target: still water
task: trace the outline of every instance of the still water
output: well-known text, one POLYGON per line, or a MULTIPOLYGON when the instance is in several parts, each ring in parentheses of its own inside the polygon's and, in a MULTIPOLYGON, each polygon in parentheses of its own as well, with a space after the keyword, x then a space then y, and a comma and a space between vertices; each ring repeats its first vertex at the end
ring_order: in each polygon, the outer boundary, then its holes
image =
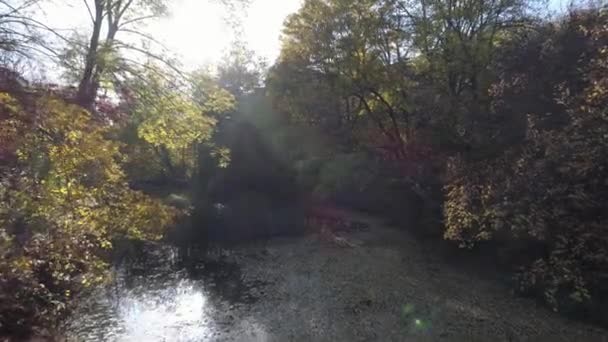
POLYGON ((67 326, 68 340, 75 341, 208 341, 227 328, 224 320, 217 320, 225 308, 252 300, 246 296, 246 289, 240 280, 238 269, 228 264, 205 262, 200 258, 190 256, 185 264, 176 249, 168 246, 147 246, 138 260, 129 260, 114 267, 114 280, 107 287, 95 290, 83 300, 67 326))

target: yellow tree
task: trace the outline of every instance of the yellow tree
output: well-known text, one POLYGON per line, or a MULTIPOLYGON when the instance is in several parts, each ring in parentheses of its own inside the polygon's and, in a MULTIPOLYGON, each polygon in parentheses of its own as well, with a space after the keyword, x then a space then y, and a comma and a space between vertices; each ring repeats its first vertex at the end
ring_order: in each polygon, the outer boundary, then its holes
POLYGON ((183 178, 192 176, 196 163, 199 147, 203 143, 210 143, 219 116, 234 109, 236 104, 234 97, 227 91, 219 87, 213 79, 200 73, 193 75, 188 85, 181 85, 177 77, 171 78, 169 73, 158 71, 160 67, 148 65, 149 72, 144 75, 145 81, 131 83, 130 87, 132 94, 128 104, 133 113, 129 128, 136 131, 138 139, 142 140, 145 144, 144 148, 152 150, 154 155, 168 176, 175 178, 183 178))
POLYGON ((0 127, 1 140, 10 142, 12 149, 3 160, 0 178, 0 244, 3 248, 0 263, 0 293, 11 295, 0 300, 0 327, 35 326, 51 321, 65 311, 72 297, 79 289, 104 280, 106 266, 101 252, 112 247, 112 241, 117 238, 156 239, 161 237, 165 228, 172 222, 177 212, 158 201, 129 188, 120 164, 124 157, 120 152, 120 144, 107 138, 110 128, 93 120, 89 112, 80 107, 51 96, 28 98, 20 101, 6 94, 0 95, 2 113, 0 127))

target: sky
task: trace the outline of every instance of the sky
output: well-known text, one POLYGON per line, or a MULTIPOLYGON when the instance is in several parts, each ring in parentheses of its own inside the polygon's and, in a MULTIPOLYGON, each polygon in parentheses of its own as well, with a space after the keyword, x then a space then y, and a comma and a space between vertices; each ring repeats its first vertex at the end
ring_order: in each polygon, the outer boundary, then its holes
MULTIPOLYGON (((185 64, 212 63, 218 62, 235 37, 235 30, 226 21, 228 14, 225 7, 208 0, 179 0, 174 4, 170 17, 162 19, 151 27, 155 35, 162 38, 172 50, 183 56, 185 64)), ((287 16, 299 9, 301 0, 253 0, 250 6, 242 17, 242 28, 237 37, 244 41, 260 56, 266 58, 270 61, 274 61, 278 55, 280 48, 280 35, 283 23, 287 16)))
MULTIPOLYGON (((249 48, 253 49, 258 56, 266 58, 272 63, 279 54, 280 46, 280 36, 284 20, 290 14, 295 12, 300 8, 302 0, 250 0, 250 6, 236 9, 242 26, 238 38, 232 25, 226 20, 229 16, 229 11, 216 0, 173 0, 170 9, 170 16, 153 20, 146 29, 172 53, 180 57, 185 66, 190 69, 219 62, 232 42, 237 38, 246 42, 249 48)), ((83 0, 52 0, 43 7, 45 13, 42 19, 52 27, 57 28, 79 27, 89 29, 90 23, 83 0)))

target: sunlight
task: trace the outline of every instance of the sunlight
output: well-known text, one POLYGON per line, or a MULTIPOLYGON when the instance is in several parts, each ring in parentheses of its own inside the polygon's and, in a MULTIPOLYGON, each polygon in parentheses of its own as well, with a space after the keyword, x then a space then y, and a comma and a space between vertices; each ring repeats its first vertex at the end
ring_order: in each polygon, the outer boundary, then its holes
POLYGON ((176 2, 171 10, 171 15, 150 26, 155 36, 164 42, 171 51, 181 56, 185 66, 194 67, 204 64, 214 64, 221 60, 224 53, 236 38, 243 40, 259 55, 272 61, 278 56, 280 45, 280 35, 283 22, 289 14, 295 12, 299 7, 302 0, 253 0, 246 14, 241 15, 243 36, 236 36, 235 30, 224 20, 230 15, 226 9, 215 1, 209 0, 181 0, 176 2))
POLYGON ((604 0, 87 0, 0 0, 0 341, 113 341, 117 342, 431 340, 542 340, 605 341, 608 331, 608 253, 608 11, 604 0))
POLYGON ((227 47, 232 35, 230 29, 225 23, 223 18, 226 14, 222 7, 205 0, 182 0, 175 3, 171 11, 170 16, 152 24, 150 28, 156 38, 164 43, 172 52, 181 56, 184 64, 191 66, 216 62, 221 56, 223 50, 227 47))
MULTIPOLYGON (((216 0, 175 0, 171 6, 169 16, 149 23, 145 31, 166 46, 170 52, 178 56, 184 65, 190 69, 219 62, 231 43, 237 38, 244 41, 260 56, 273 62, 279 54, 282 25, 288 15, 297 11, 303 0, 252 0, 248 8, 239 9, 237 14, 242 26, 242 36, 238 36, 234 29, 226 20, 230 15, 229 11, 216 0)), ((81 1, 55 1, 47 2, 43 7, 43 14, 39 19, 65 33, 64 28, 72 26, 79 28, 79 32, 89 32, 90 22, 85 14, 86 8, 81 1)), ((128 40, 134 37, 122 36, 122 39, 128 40)))
POLYGON ((167 288, 157 293, 146 292, 140 296, 129 294, 121 303, 119 308, 120 318, 124 325, 125 330, 121 340, 129 341, 140 340, 144 341, 172 339, 176 336, 188 336, 188 338, 197 337, 203 339, 207 338, 211 331, 208 322, 210 322, 207 311, 207 299, 205 293, 185 281, 181 281, 176 288, 167 288))

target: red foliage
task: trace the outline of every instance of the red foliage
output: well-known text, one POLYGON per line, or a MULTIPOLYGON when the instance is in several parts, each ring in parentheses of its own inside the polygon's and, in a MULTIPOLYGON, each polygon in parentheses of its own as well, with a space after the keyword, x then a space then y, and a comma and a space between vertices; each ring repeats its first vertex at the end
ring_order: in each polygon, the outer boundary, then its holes
POLYGON ((309 199, 305 205, 306 226, 310 229, 316 230, 319 229, 323 230, 327 228, 332 229, 338 229, 346 227, 348 224, 348 217, 345 211, 325 201, 317 199, 309 199))
POLYGON ((411 139, 402 145, 400 141, 392 137, 380 136, 372 144, 380 159, 395 166, 401 175, 405 177, 420 177, 427 173, 442 160, 441 155, 438 151, 434 150, 431 144, 427 142, 424 138, 418 136, 411 139))

